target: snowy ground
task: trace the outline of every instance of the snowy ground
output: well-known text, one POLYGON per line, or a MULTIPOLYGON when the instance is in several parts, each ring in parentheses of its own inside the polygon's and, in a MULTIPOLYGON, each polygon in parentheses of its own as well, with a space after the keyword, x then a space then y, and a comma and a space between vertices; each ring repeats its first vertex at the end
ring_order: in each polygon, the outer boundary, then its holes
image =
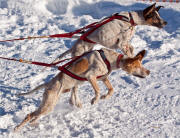
MULTIPOLYGON (((130 138, 134 137, 139 138, 143 137, 164 138, 176 138, 180 137, 180 41, 180 4, 157 3, 166 7, 159 12, 162 16, 169 24, 163 29, 158 29, 153 27, 143 26, 136 27, 136 33, 132 40, 132 45, 134 45, 136 53, 145 48, 148 52, 143 62, 145 67, 149 69, 152 73, 145 79, 141 79, 130 76, 119 70, 112 73, 110 79, 115 90, 114 95, 108 100, 99 102, 98 104, 91 106, 90 101, 94 95, 92 87, 86 82, 79 90, 79 94, 83 104, 83 108, 79 109, 70 106, 68 102, 70 94, 64 94, 60 99, 55 111, 47 116, 39 120, 39 125, 35 127, 25 126, 19 133, 15 133, 11 130, 27 115, 38 107, 42 97, 43 89, 32 96, 22 97, 18 97, 14 94, 27 91, 41 84, 50 80, 58 71, 51 69, 41 72, 42 67, 3 60, 0 60, 0 136, 5 138, 10 137, 27 137, 31 138, 44 137, 56 137, 60 138, 81 137, 99 137, 130 138)), ((27 0, 0 0, 0 40, 15 38, 26 36, 46 35, 73 31, 76 29, 98 20, 115 12, 136 10, 144 8, 153 3, 143 3, 132 0, 107 0, 27 0)), ((0 43, 0 56, 19 58, 45 62, 49 63, 61 53, 71 47, 75 40, 71 39, 40 39, 0 43)), ((103 85, 100 90, 105 94, 106 90, 103 85)))

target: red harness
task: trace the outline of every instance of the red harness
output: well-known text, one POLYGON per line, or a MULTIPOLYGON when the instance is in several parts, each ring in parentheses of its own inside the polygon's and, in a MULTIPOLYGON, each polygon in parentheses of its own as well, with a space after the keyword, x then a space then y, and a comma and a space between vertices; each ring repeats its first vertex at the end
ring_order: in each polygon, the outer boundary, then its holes
MULTIPOLYGON (((102 20, 103 21, 93 23, 88 25, 73 32, 62 34, 58 34, 46 36, 41 36, 33 37, 21 38, 8 40, 4 40, 0 41, 1 42, 13 41, 18 40, 32 39, 41 38, 49 38, 62 37, 71 38, 76 34, 82 34, 82 37, 81 35, 80 39, 90 43, 95 43, 93 44, 97 43, 87 38, 91 33, 92 33, 98 28, 111 21, 115 19, 121 20, 127 22, 128 22, 132 25, 130 26, 134 26, 136 25, 130 12, 129 13, 130 20, 125 16, 117 14, 119 13, 113 14, 113 15, 102 20), (84 33, 84 30, 86 30, 89 29, 88 31, 84 33)), ((90 52, 87 52, 83 54, 83 55, 59 61, 60 62, 53 63, 51 64, 39 62, 22 60, 23 59, 18 60, 13 58, 8 58, 0 57, 2 59, 10 60, 14 61, 18 61, 24 63, 33 64, 41 66, 52 67, 57 68, 64 73, 75 79, 83 81, 87 81, 87 79, 85 78, 83 78, 69 71, 66 67, 67 67, 80 58, 85 55, 89 53, 90 52), (71 61, 62 66, 55 66, 58 64, 65 61, 66 60, 68 60, 71 59, 71 61)), ((109 62, 105 56, 103 51, 101 50, 97 51, 99 52, 102 58, 106 64, 108 69, 108 75, 111 71, 111 66, 109 62)), ((124 56, 120 54, 117 59, 117 66, 119 69, 119 65, 121 58, 124 56)), ((104 76, 103 74, 102 76, 98 76, 97 78, 100 78, 104 76)))
POLYGON ((120 53, 119 55, 116 62, 116 67, 119 68, 120 68, 120 61, 123 57, 122 53, 121 55, 120 53))
MULTIPOLYGON (((37 65, 42 66, 51 67, 56 68, 69 76, 75 79, 82 81, 87 81, 87 78, 84 78, 77 75, 68 70, 68 67, 73 63, 82 57, 88 54, 93 51, 90 51, 85 53, 80 56, 78 56, 71 58, 59 61, 55 63, 50 64, 41 62, 31 61, 24 60, 20 59, 20 60, 12 58, 8 58, 0 57, 2 59, 8 60, 21 62, 24 63, 37 65), (70 59, 72 60, 70 61, 65 64, 61 66, 56 66, 56 65, 65 61, 65 60, 69 60, 70 59)), ((108 71, 109 72, 105 75, 97 76, 97 79, 101 78, 108 75, 111 71, 111 66, 103 51, 104 50, 97 50, 100 54, 103 60, 107 67, 108 71)), ((120 54, 117 59, 117 66, 119 69, 119 63, 121 59, 123 56, 124 55, 120 54)))
POLYGON ((136 26, 137 25, 134 21, 131 13, 129 11, 129 15, 130 19, 129 20, 126 16, 120 15, 117 13, 107 18, 106 18, 96 25, 91 29, 85 33, 80 37, 80 39, 90 43, 95 43, 93 44, 97 43, 87 38, 87 36, 88 36, 92 33, 98 28, 109 22, 110 22, 115 19, 116 19, 128 22, 132 25, 130 26, 136 26))
MULTIPOLYGON (((91 52, 87 52, 85 53, 81 56, 77 57, 79 58, 74 59, 74 61, 71 61, 67 63, 67 65, 66 64, 62 66, 58 67, 58 69, 62 71, 64 73, 75 79, 82 81, 87 81, 87 78, 84 78, 77 75, 68 70, 66 67, 69 67, 67 66, 73 64, 72 63, 85 55, 89 54, 91 52)), ((103 60, 107 67, 108 71, 107 75, 108 74, 111 72, 111 66, 109 62, 104 54, 103 50, 97 50, 100 54, 103 60)), ((102 76, 97 76, 97 79, 104 77, 106 75, 100 75, 102 76)))
POLYGON ((64 38, 62 37, 69 38, 73 38, 73 37, 77 38, 78 37, 73 35, 78 34, 83 34, 80 37, 80 39, 90 43, 97 43, 87 38, 87 36, 88 36, 98 28, 109 22, 110 22, 115 19, 121 20, 127 22, 128 22, 132 25, 130 26, 135 26, 137 25, 134 21, 131 13, 129 11, 129 15, 130 19, 128 17, 121 15, 117 14, 119 13, 114 14, 111 16, 106 18, 99 22, 95 22, 88 25, 82 28, 76 30, 72 32, 62 34, 58 34, 46 36, 38 36, 30 37, 30 36, 26 38, 11 39, 9 40, 0 40, 0 42, 4 42, 20 40, 30 39, 45 38, 64 38), (84 31, 88 29, 89 29, 88 31, 84 31))

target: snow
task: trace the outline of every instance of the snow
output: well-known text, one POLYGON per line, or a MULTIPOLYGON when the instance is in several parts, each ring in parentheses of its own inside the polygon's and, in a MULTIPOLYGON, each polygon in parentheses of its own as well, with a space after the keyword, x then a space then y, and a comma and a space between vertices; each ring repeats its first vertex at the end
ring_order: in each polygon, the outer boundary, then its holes
MULTIPOLYGON (((27 91, 53 78, 59 72, 54 69, 48 69, 41 73, 42 67, 14 62, 10 61, 0 60, 0 137, 6 138, 9 137, 17 138, 26 137, 31 138, 36 137, 56 137, 60 138, 79 137, 101 137, 130 138, 135 137, 139 138, 144 137, 163 137, 176 138, 180 137, 180 45, 180 3, 167 3, 159 2, 158 5, 162 5, 166 8, 160 9, 160 14, 169 24, 163 29, 147 26, 137 26, 135 34, 131 42, 135 49, 135 54, 143 49, 147 49, 147 54, 143 62, 144 66, 152 72, 146 79, 141 79, 131 76, 120 70, 112 72, 109 78, 115 90, 114 94, 109 100, 101 101, 95 105, 91 106, 90 101, 94 97, 94 92, 89 83, 84 83, 79 89, 79 96, 83 103, 83 108, 79 109, 70 106, 68 102, 70 95, 69 93, 62 95, 57 106, 53 112, 39 120, 39 124, 34 127, 27 125, 18 133, 13 133, 13 128, 23 120, 25 115, 33 111, 39 106, 42 97, 43 89, 30 96, 22 97, 17 97, 15 94, 27 91)), ((144 8, 153 3, 135 1, 135 0, 107 0, 17 0, 0 0, 0 40, 15 38, 26 36, 47 35, 72 31, 95 21, 99 21, 102 18, 115 12, 136 10, 144 8)), ((28 40, 0 43, 0 56, 26 59, 49 63, 55 59, 60 54, 72 46, 75 41, 74 39, 45 39, 28 40)), ((101 90, 101 94, 106 93, 106 89, 100 81, 101 90)))

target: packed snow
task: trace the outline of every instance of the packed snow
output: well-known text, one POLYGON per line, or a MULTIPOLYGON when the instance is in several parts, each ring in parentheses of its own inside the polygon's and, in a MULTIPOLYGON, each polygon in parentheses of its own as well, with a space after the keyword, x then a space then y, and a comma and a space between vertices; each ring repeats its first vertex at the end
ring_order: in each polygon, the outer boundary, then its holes
MULTIPOLYGON (((136 53, 144 49, 148 50, 143 62, 144 66, 151 71, 150 75, 144 79, 140 79, 129 75, 121 70, 113 71, 109 77, 115 91, 111 98, 107 100, 101 100, 96 104, 92 106, 90 102, 94 95, 93 89, 89 83, 84 83, 79 89, 79 96, 83 103, 83 108, 79 109, 70 105, 69 104, 70 93, 65 94, 60 97, 58 104, 53 112, 39 120, 36 126, 27 125, 20 131, 16 133, 13 132, 14 127, 22 121, 27 114, 35 110, 39 105, 42 99, 43 89, 29 96, 19 97, 15 94, 28 91, 43 83, 47 82, 53 78, 59 71, 54 69, 47 69, 42 73, 43 67, 4 60, 0 59, 0 137, 6 138, 10 137, 19 138, 55 137, 59 138, 82 137, 95 137, 134 138, 150 137, 157 138, 176 138, 180 137, 180 3, 159 2, 156 4, 165 6, 160 11, 161 17, 168 22, 167 26, 163 29, 147 26, 137 26, 135 34, 131 42, 134 47, 136 53)), ((150 2, 142 2, 134 0, 39 0, 0 0, 0 40, 31 36, 40 36, 70 32, 110 15, 116 12, 138 10, 143 9, 153 3, 150 2)), ((27 40, 10 42, 0 42, 0 56, 5 57, 20 58, 49 63, 54 60, 57 56, 71 47, 76 40, 70 39, 55 38, 55 39, 46 38, 44 39, 27 40)), ((101 90, 101 94, 105 93, 108 91, 100 81, 101 90)))

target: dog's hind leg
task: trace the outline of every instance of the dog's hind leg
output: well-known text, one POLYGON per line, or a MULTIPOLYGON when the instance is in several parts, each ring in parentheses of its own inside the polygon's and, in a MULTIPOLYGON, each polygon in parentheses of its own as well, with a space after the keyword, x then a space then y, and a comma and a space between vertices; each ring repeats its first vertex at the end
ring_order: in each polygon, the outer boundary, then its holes
POLYGON ((31 123, 38 119, 40 117, 39 112, 39 110, 37 110, 27 115, 23 121, 18 125, 14 128, 15 133, 16 132, 23 127, 26 123, 30 122, 31 123))
POLYGON ((35 112, 31 112, 33 113, 28 114, 22 122, 14 128, 15 133, 16 132, 21 128, 27 123, 31 120, 34 115, 35 112))
POLYGON ((71 98, 70 96, 69 102, 71 105, 75 105, 76 104, 74 92, 72 90, 71 94, 71 98))
POLYGON ((62 84, 58 81, 60 80, 55 79, 48 85, 49 87, 45 89, 45 91, 43 95, 43 99, 39 108, 35 111, 27 115, 23 121, 17 126, 15 127, 14 131, 16 131, 23 127, 26 123, 29 123, 27 122, 33 123, 39 118, 43 115, 45 115, 52 111, 57 103, 58 100, 61 93, 62 93, 63 89, 62 84))
POLYGON ((76 86, 72 88, 72 91, 70 100, 70 104, 75 105, 79 108, 82 108, 82 104, 78 96, 78 86, 76 86))
POLYGON ((101 98, 102 99, 106 99, 113 95, 114 91, 112 86, 109 80, 107 79, 109 78, 105 78, 103 81, 103 82, 106 86, 108 89, 108 93, 106 95, 102 95, 101 98))
POLYGON ((37 114, 34 114, 34 118, 30 121, 31 124, 35 123, 37 119, 38 119, 43 115, 45 115, 52 111, 57 103, 60 96, 63 91, 63 89, 62 84, 59 84, 61 86, 57 86, 58 84, 60 82, 55 82, 54 86, 55 84, 55 86, 49 89, 46 89, 48 90, 44 93, 43 98, 43 100, 41 105, 37 112, 37 114))

